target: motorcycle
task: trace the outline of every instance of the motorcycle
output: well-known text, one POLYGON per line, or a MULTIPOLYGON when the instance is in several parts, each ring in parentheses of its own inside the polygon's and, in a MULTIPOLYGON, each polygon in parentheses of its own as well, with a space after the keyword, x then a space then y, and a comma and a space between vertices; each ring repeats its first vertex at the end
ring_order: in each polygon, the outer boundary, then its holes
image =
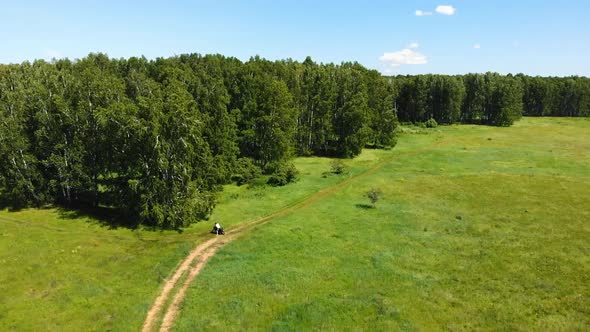
POLYGON ((224 229, 223 228, 219 228, 213 227, 212 231, 209 233, 220 235, 225 235, 224 229))

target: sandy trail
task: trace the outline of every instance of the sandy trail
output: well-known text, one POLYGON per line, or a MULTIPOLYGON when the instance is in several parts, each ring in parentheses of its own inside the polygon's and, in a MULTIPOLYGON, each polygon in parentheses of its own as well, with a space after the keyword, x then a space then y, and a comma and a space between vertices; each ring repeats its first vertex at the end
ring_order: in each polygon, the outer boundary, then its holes
POLYGON ((395 158, 417 154, 441 145, 443 142, 437 142, 423 149, 396 154, 380 162, 364 172, 355 175, 334 185, 323 189, 302 200, 268 215, 252 221, 244 223, 227 232, 225 236, 216 236, 196 246, 180 264, 170 278, 165 281, 161 292, 154 302, 147 315, 142 328, 142 332, 148 332, 154 330, 164 307, 166 303, 172 300, 166 309, 159 330, 163 332, 171 330, 178 314, 183 300, 190 285, 202 270, 205 265, 218 249, 254 228, 270 221, 278 217, 284 216, 309 205, 341 189, 361 177, 373 174, 395 158), (188 275, 181 286, 177 285, 183 275, 188 275), (172 291, 178 287, 176 294, 172 291))

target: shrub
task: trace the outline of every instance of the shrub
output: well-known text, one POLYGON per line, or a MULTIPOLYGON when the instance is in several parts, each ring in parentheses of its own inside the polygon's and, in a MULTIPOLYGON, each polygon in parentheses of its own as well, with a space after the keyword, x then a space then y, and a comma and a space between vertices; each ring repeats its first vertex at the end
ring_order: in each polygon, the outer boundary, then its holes
POLYGON ((438 124, 435 119, 431 118, 432 119, 427 120, 425 123, 426 128, 435 128, 439 125, 438 124))
POLYGON ((366 193, 366 197, 369 198, 370 201, 373 207, 375 207, 376 202, 378 201, 381 195, 381 190, 377 188, 373 188, 366 193))
POLYGON ((331 162, 331 167, 330 172, 337 175, 344 174, 348 173, 348 166, 341 161, 339 160, 335 160, 331 162))
POLYGON ((232 175, 231 180, 237 183, 239 186, 247 183, 251 183, 255 179, 261 176, 261 172, 260 168, 256 166, 250 158, 239 158, 237 161, 234 175, 232 175))
POLYGON ((273 172, 269 179, 267 183, 274 186, 283 186, 289 183, 293 182, 297 179, 298 171, 292 163, 281 163, 274 166, 273 172))

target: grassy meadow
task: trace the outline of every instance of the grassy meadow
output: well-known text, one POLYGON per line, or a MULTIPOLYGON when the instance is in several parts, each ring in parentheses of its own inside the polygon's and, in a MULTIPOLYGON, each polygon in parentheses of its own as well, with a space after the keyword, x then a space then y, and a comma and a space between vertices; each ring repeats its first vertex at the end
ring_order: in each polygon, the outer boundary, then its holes
POLYGON ((56 209, 0 211, 0 331, 24 330, 97 331, 139 331, 148 308, 157 295, 163 281, 193 246, 209 237, 208 231, 216 221, 228 228, 291 206, 318 191, 358 174, 344 189, 262 226, 222 248, 192 284, 175 327, 178 331, 213 330, 422 330, 443 329, 589 330, 590 322, 590 119, 525 118, 509 128, 460 125, 428 129, 406 128, 394 150, 365 150, 357 159, 345 161, 351 173, 343 176, 328 175, 330 158, 298 158, 294 161, 300 172, 300 181, 284 187, 269 187, 259 183, 248 186, 227 186, 210 220, 192 226, 182 232, 113 228, 98 219, 56 209), (383 193, 373 209, 364 193, 375 186, 383 193), (383 161, 387 162, 375 172, 362 173, 383 161))
POLYGON ((512 127, 452 126, 427 131, 407 129, 400 138, 398 147, 390 152, 395 157, 378 171, 359 177, 341 191, 263 226, 221 249, 197 278, 189 291, 176 326, 177 331, 212 330, 474 330, 588 330, 590 326, 590 137, 590 121, 586 119, 525 118, 512 127), (370 208, 363 194, 373 187, 379 188, 383 195, 374 208, 370 208))
POLYGON ((138 329, 155 293, 161 282, 176 264, 192 248, 192 242, 166 234, 143 234, 126 229, 109 230, 92 219, 81 217, 70 218, 56 209, 0 212, 0 331, 40 331, 45 330, 60 331, 111 330, 138 329))
MULTIPOLYGON (((347 176, 323 176, 324 172, 330 169, 330 158, 299 158, 294 161, 302 176, 298 182, 285 187, 269 187, 264 185, 265 178, 250 186, 227 186, 219 198, 220 204, 209 220, 194 225, 180 233, 173 231, 153 231, 142 229, 115 228, 104 220, 56 209, 30 209, 14 212, 6 210, 0 211, 0 331, 47 330, 74 331, 134 331, 140 329, 148 309, 160 290, 162 282, 182 259, 196 244, 210 237, 209 231, 215 222, 219 222, 226 228, 255 219, 296 203, 323 188, 341 181, 347 176)), ((350 176, 361 172, 379 161, 386 151, 369 150, 350 164, 350 176)))

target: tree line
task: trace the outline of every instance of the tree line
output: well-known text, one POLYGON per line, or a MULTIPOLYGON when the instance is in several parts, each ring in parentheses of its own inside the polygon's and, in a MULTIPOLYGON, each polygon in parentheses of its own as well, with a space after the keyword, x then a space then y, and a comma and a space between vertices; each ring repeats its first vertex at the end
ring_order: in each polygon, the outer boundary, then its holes
POLYGON ((357 63, 346 62, 339 65, 317 63, 308 58, 301 62, 291 60, 271 61, 256 57, 244 62, 232 57, 192 54, 149 60, 144 58, 112 59, 103 54, 91 54, 82 59, 27 62, 0 66, 0 199, 14 207, 56 204, 68 207, 108 207, 122 211, 138 223, 162 227, 182 227, 207 216, 215 206, 215 195, 224 183, 246 183, 263 173, 270 175, 269 184, 282 185, 294 179, 297 172, 289 161, 294 156, 317 156, 354 157, 365 147, 390 147, 394 145, 397 122, 423 122, 433 119, 442 124, 460 122, 507 126, 523 115, 589 115, 588 78, 544 78, 492 74, 472 74, 461 76, 429 75, 386 77, 357 63))
POLYGON ((15 207, 55 204, 71 207, 109 207, 123 211, 140 223, 162 227, 181 227, 207 216, 215 205, 215 194, 223 184, 233 181, 245 183, 262 173, 271 174, 270 183, 281 185, 294 179, 296 171, 288 160, 295 155, 317 155, 353 157, 366 145, 391 146, 394 142, 396 119, 391 86, 378 72, 367 69, 357 63, 317 64, 309 58, 302 63, 290 60, 270 61, 257 57, 245 62, 230 57, 192 54, 149 60, 144 58, 112 59, 103 54, 91 54, 83 59, 25 62, 21 64, 0 65, 0 191, 3 200, 15 207))
POLYGON ((432 75, 398 76, 388 78, 395 92, 395 103, 399 120, 403 122, 425 122, 432 119, 441 124, 464 123, 475 123, 498 126, 509 126, 523 115, 528 116, 590 116, 590 78, 582 77, 532 77, 521 74, 515 75, 502 75, 495 73, 486 73, 449 76, 450 75, 432 75))
POLYGON ((590 116, 590 78, 573 76, 564 78, 554 77, 532 77, 521 75, 517 75, 523 85, 523 114, 527 116, 555 116, 578 117, 586 117, 590 116))

